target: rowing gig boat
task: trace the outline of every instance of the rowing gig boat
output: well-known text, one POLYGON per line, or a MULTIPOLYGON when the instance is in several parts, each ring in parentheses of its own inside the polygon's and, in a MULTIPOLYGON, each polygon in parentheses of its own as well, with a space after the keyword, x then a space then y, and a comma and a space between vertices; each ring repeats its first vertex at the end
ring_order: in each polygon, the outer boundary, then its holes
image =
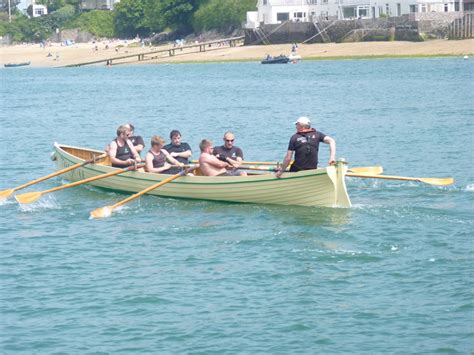
MULTIPOLYGON (((346 189, 345 178, 347 166, 343 161, 339 161, 335 166, 303 171, 295 173, 284 173, 281 178, 276 178, 273 173, 244 176, 228 177, 185 176, 149 192, 149 194, 166 197, 233 202, 285 205, 339 207, 350 207, 351 203, 346 189)), ((138 171, 129 171, 124 173, 91 182, 90 185, 112 190, 134 193, 140 191, 169 177, 171 175, 150 173, 138 171)), ((85 161, 101 155, 103 151, 64 145, 55 143, 52 158, 56 163, 59 170, 85 161)), ((106 159, 94 164, 88 164, 64 174, 65 178, 71 181, 77 181, 111 172, 117 169, 110 166, 110 160, 106 159)))

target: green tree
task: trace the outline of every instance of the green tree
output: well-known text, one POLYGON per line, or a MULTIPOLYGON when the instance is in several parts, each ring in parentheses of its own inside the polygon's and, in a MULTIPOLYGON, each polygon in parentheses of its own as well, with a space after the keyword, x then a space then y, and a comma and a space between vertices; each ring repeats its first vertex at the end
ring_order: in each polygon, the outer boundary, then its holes
POLYGON ((116 4, 114 9, 115 15, 115 28, 118 35, 122 37, 134 37, 137 35, 144 36, 149 33, 149 29, 146 24, 145 9, 148 1, 127 0, 123 0, 116 4))
POLYGON ((110 11, 94 10, 93 11, 83 12, 80 16, 73 19, 65 24, 63 28, 78 28, 83 31, 91 33, 98 37, 107 37, 109 38, 114 37, 115 33, 114 22, 114 13, 110 11))
POLYGON ((161 0, 161 11, 163 18, 165 26, 178 31, 184 34, 192 32, 192 17, 194 13, 198 8, 204 1, 194 0, 161 0))
POLYGON ((255 0, 209 0, 200 7, 193 16, 193 29, 198 32, 200 31, 216 29, 215 30, 225 31, 232 29, 239 28, 246 17, 246 12, 249 11, 255 10, 255 0))

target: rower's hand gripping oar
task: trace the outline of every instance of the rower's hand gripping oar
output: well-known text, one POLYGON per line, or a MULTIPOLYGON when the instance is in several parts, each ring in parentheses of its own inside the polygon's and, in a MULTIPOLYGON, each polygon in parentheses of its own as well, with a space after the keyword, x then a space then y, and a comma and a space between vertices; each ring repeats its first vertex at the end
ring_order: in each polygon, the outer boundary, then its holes
POLYGON ((185 170, 177 174, 171 176, 129 197, 112 205, 99 208, 91 212, 90 217, 93 218, 103 218, 111 216, 114 209, 127 203, 151 191, 172 181, 186 174, 188 170, 185 170))
POLYGON ((366 178, 383 179, 390 180, 413 181, 422 182, 428 184, 442 186, 450 185, 454 183, 454 179, 452 177, 444 178, 431 178, 409 177, 398 176, 380 175, 363 174, 351 173, 346 173, 346 176, 353 177, 366 178))
POLYGON ((6 199, 13 193, 16 191, 27 187, 54 177, 65 173, 91 163, 95 163, 97 160, 105 158, 108 155, 104 153, 101 155, 92 159, 86 161, 82 163, 78 163, 66 168, 47 175, 15 188, 0 191, 0 201, 6 199))
POLYGON ((31 203, 37 200, 43 195, 47 193, 53 192, 64 189, 77 186, 83 184, 97 180, 120 174, 128 171, 132 171, 145 165, 140 165, 136 166, 134 165, 127 168, 121 169, 108 173, 88 178, 75 182, 46 190, 42 191, 25 193, 26 194, 15 195, 15 199, 22 204, 26 204, 31 203))

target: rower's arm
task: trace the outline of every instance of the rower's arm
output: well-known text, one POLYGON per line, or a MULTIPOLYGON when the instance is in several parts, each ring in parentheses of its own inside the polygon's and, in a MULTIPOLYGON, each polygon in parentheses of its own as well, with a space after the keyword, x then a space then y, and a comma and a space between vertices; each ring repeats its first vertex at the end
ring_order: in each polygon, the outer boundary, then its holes
POLYGON ((328 144, 329 144, 330 152, 329 165, 334 165, 336 161, 336 143, 334 139, 329 136, 325 136, 324 140, 323 138, 323 143, 328 144))
POLYGON ((235 168, 237 168, 241 165, 242 159, 239 157, 238 156, 235 160, 228 157, 226 157, 226 161, 235 168))
POLYGON ((162 167, 156 168, 153 165, 153 161, 154 157, 151 153, 147 153, 146 157, 145 158, 145 164, 146 170, 147 172, 156 173, 160 173, 169 169, 170 167, 171 166, 167 163, 165 163, 162 167))
POLYGON ((174 157, 177 157, 188 158, 192 156, 192 154, 191 150, 186 150, 186 151, 178 153, 172 153, 174 157))
POLYGON ((230 166, 230 164, 226 162, 224 162, 220 160, 216 157, 212 155, 208 155, 210 156, 206 157, 206 162, 211 165, 217 168, 226 168, 230 166))
POLYGON ((283 172, 285 172, 287 168, 290 164, 292 159, 293 153, 295 151, 289 150, 288 150, 284 158, 283 163, 281 167, 276 173, 276 177, 280 177, 281 176, 283 172))
POLYGON ((173 165, 180 166, 180 167, 184 165, 177 160, 167 151, 163 149, 161 150, 165 155, 167 160, 173 165))
POLYGON ((126 144, 127 144, 131 151, 134 158, 137 162, 141 162, 141 158, 138 151, 137 150, 133 144, 130 140, 127 140, 126 144))

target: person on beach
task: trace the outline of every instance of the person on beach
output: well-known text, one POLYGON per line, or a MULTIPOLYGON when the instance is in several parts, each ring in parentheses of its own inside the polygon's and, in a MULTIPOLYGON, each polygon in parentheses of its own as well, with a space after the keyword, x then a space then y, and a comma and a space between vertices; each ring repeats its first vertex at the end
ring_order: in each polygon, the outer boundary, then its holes
POLYGON ((111 160, 113 167, 125 167, 133 165, 141 161, 140 155, 129 138, 130 128, 126 125, 120 125, 117 130, 117 138, 110 143, 108 147, 108 154, 111 160))
POLYGON ((164 149, 165 142, 164 139, 156 135, 151 138, 151 148, 148 152, 145 157, 145 168, 147 172, 167 174, 174 174, 178 173, 180 168, 181 168, 185 165, 174 158, 173 158, 169 152, 164 149), (175 166, 178 170, 176 173, 175 173, 170 170, 175 166))
POLYGON ((330 154, 329 165, 335 165, 336 143, 334 139, 312 128, 310 119, 306 117, 299 117, 295 123, 296 127, 296 132, 290 139, 287 152, 282 165, 275 174, 278 179, 289 165, 295 153, 295 159, 290 169, 290 172, 295 172, 303 170, 316 169, 318 164, 318 159, 319 143, 321 142, 329 145, 330 149, 330 154))
POLYGON ((199 158, 199 166, 201 171, 204 176, 240 176, 241 174, 238 170, 233 170, 232 171, 233 167, 230 163, 222 161, 212 154, 214 149, 212 141, 204 139, 200 143, 199 147, 200 147, 201 154, 199 158))
MULTIPOLYGON (((167 144, 164 148, 167 152, 169 152, 171 156, 181 163, 185 165, 189 164, 189 159, 192 154, 191 148, 188 143, 181 142, 181 135, 180 131, 176 130, 171 130, 170 135, 171 143, 167 144)), ((170 174, 175 174, 179 172, 179 170, 176 166, 170 169, 170 174)))
MULTIPOLYGON (((234 169, 238 169, 242 162, 243 158, 243 154, 242 149, 234 145, 235 137, 231 131, 227 131, 224 135, 223 139, 224 141, 224 145, 214 148, 213 153, 217 158, 232 165, 234 169)), ((240 175, 245 176, 248 174, 245 172, 240 172, 240 175)))

